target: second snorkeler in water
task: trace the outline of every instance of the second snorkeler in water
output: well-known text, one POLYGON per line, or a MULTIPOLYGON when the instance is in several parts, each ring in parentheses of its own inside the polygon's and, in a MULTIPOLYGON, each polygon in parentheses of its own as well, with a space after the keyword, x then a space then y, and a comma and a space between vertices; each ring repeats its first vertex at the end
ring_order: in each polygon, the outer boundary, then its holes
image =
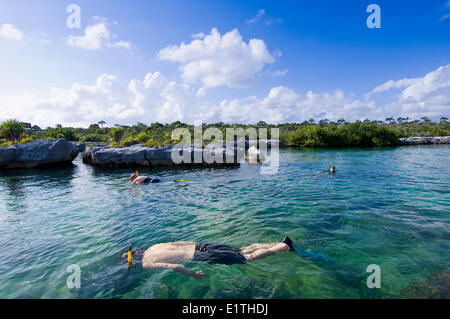
POLYGON ((159 183, 160 181, 160 179, 148 177, 149 176, 139 176, 138 171, 135 172, 137 173, 133 173, 130 177, 130 183, 133 184, 142 184, 159 183))

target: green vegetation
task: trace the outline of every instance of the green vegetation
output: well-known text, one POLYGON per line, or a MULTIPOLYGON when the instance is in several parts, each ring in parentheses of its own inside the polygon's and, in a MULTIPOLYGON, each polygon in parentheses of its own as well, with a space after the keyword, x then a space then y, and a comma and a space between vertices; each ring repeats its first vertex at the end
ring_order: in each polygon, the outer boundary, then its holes
POLYGON ((310 125, 300 128, 288 133, 285 139, 289 144, 298 146, 309 147, 314 147, 327 146, 331 147, 354 146, 370 146, 393 145, 399 144, 399 137, 402 137, 402 132, 396 129, 379 126, 375 124, 357 122, 340 125, 331 124, 324 127, 317 125, 310 125))
MULTIPOLYGON (((332 147, 397 145, 399 137, 416 136, 450 136, 450 123, 446 117, 442 117, 439 122, 433 122, 424 116, 421 120, 411 120, 402 117, 395 119, 391 117, 383 121, 360 121, 349 123, 343 119, 333 122, 324 119, 317 122, 313 119, 299 123, 289 123, 274 125, 262 122, 252 125, 231 124, 217 123, 203 125, 203 130, 214 127, 221 131, 225 140, 227 128, 276 128, 280 128, 280 140, 294 146, 309 147, 318 147, 327 146, 332 147)), ((25 130, 20 122, 13 120, 2 122, 0 133, 0 146, 11 145, 17 141, 24 143, 36 140, 59 138, 65 138, 70 141, 91 142, 102 142, 115 147, 124 147, 136 144, 142 144, 146 146, 158 146, 177 143, 181 140, 171 140, 172 131, 176 129, 187 129, 193 137, 193 126, 178 121, 170 124, 155 123, 148 125, 141 123, 131 126, 116 125, 112 127, 106 127, 104 120, 85 128, 72 128, 59 125, 53 128, 49 127, 43 130, 29 129, 25 130)), ((267 138, 271 138, 269 129, 267 138)))
POLYGON ((0 129, 0 135, 3 136, 6 141, 6 144, 4 140, 1 144, 11 145, 16 143, 16 141, 20 141, 21 137, 24 135, 25 131, 23 124, 22 124, 16 120, 7 120, 3 122, 2 123, 0 129))

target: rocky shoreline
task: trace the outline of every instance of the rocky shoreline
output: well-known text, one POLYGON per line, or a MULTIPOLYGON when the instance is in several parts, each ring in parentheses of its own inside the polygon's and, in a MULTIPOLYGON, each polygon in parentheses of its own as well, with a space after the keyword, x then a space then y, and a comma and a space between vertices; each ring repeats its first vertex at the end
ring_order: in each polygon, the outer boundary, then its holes
POLYGON ((441 137, 414 137, 400 138, 400 141, 401 145, 420 145, 441 144, 450 144, 450 136, 443 136, 441 137))
POLYGON ((24 144, 19 144, 0 148, 0 169, 23 168, 35 168, 35 167, 64 165, 71 164, 73 160, 77 157, 83 145, 77 145, 64 139, 54 139, 52 140, 45 140, 32 142, 24 144))
MULTIPOLYGON (((71 164, 74 159, 81 153, 83 162, 87 164, 101 167, 172 166, 199 166, 204 167, 215 166, 237 166, 244 160, 248 160, 248 156, 244 155, 254 142, 247 141, 240 143, 236 141, 231 143, 224 142, 218 148, 196 148, 192 146, 187 146, 181 149, 176 149, 179 158, 183 157, 183 161, 177 162, 172 159, 174 146, 170 145, 158 147, 146 147, 139 145, 121 148, 113 148, 100 143, 86 143, 70 142, 63 139, 55 139, 38 141, 10 146, 0 148, 0 169, 21 168, 28 168, 63 165, 71 164)), ((400 139, 400 145, 419 145, 450 144, 450 136, 442 137, 409 137, 400 139)), ((290 147, 285 142, 272 140, 262 141, 269 148, 276 143, 281 147, 290 147)))

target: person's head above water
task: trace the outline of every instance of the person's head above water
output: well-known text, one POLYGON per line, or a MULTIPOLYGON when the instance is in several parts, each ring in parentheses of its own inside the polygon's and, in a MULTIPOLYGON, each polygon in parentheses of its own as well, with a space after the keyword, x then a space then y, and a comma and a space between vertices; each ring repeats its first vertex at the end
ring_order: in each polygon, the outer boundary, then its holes
POLYGON ((130 183, 134 183, 132 182, 138 177, 134 172, 132 175, 131 173, 130 179, 130 183))
POLYGON ((334 173, 336 170, 335 166, 333 166, 333 165, 330 161, 330 166, 329 171, 330 173, 334 173))

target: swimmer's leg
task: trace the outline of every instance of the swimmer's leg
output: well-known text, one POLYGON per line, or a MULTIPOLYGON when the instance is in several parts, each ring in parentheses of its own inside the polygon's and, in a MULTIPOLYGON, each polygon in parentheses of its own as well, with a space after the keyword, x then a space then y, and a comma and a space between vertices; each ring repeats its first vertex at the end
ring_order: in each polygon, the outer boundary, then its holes
POLYGON ((247 261, 251 261, 263 258, 274 254, 280 252, 285 251, 289 251, 290 249, 288 245, 282 242, 283 243, 278 243, 273 246, 269 248, 260 248, 250 253, 246 253, 243 249, 242 252, 247 261))
POLYGON ((257 250, 262 249, 268 249, 277 245, 279 243, 256 243, 249 246, 242 248, 241 251, 246 254, 250 254, 257 250))

